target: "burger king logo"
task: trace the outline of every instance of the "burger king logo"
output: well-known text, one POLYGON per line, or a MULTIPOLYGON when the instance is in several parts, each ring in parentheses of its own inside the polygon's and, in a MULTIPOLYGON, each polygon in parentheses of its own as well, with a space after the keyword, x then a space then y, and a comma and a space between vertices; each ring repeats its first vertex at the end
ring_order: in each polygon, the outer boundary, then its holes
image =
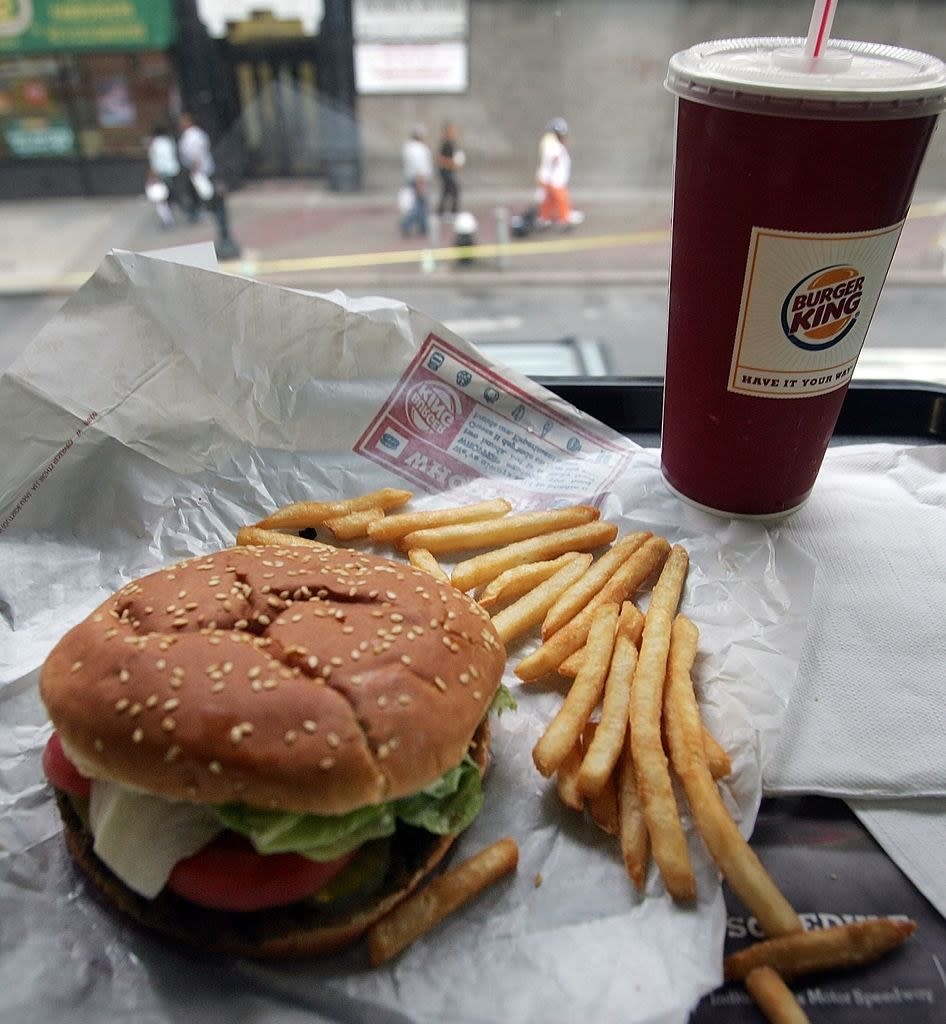
POLYGON ((450 430, 462 411, 462 407, 459 396, 450 386, 434 381, 418 383, 408 391, 406 398, 406 413, 409 421, 417 430, 425 433, 442 434, 450 430))
POLYGON ((863 295, 865 276, 854 266, 843 264, 820 269, 802 279, 790 290, 783 303, 781 311, 781 324, 784 334, 793 345, 808 351, 822 351, 838 344, 852 329, 856 323, 863 295))

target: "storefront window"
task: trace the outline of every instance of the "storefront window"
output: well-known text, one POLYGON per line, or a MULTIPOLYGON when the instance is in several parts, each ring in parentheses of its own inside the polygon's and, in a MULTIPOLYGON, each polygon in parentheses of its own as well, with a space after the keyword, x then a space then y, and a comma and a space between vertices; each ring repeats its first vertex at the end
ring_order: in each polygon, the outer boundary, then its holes
POLYGON ((23 58, 0 62, 0 158, 57 158, 75 156, 77 142, 65 91, 62 62, 49 58, 23 58))
POLYGON ((159 52, 128 55, 118 54, 101 54, 78 56, 74 65, 77 126, 80 136, 82 154, 89 158, 104 156, 142 157, 146 153, 147 140, 155 124, 166 121, 172 92, 172 77, 166 54, 159 52))

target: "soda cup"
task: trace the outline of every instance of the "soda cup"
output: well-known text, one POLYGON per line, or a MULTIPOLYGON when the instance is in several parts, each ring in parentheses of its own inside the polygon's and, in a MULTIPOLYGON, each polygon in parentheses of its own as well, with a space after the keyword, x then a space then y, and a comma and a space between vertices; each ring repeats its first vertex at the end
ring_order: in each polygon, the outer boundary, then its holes
POLYGON ((801 38, 756 38, 708 42, 678 53, 670 61, 666 87, 677 96, 668 341, 662 432, 662 469, 667 484, 684 498, 710 511, 743 517, 780 517, 802 505, 814 485, 907 214, 916 178, 939 112, 946 107, 946 65, 935 57, 891 46, 834 40, 824 57, 804 57, 801 38))

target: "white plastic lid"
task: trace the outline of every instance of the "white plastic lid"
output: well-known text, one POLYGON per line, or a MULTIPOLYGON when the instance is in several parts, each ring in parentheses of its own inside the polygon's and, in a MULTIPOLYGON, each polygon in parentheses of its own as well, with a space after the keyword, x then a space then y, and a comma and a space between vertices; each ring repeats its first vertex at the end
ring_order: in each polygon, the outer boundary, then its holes
POLYGON ((847 120, 897 119, 933 115, 946 108, 946 63, 931 55, 883 44, 832 39, 825 55, 817 59, 803 56, 803 38, 764 37, 713 41, 699 44, 672 56, 665 85, 668 90, 685 99, 727 109, 792 117, 847 120))

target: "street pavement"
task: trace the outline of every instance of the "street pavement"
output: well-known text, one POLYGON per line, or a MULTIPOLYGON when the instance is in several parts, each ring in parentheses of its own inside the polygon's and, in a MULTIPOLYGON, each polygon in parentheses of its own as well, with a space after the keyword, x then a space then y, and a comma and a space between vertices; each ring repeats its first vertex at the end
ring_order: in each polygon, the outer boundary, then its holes
MULTIPOLYGON (((443 222, 435 238, 400 238, 394 195, 375 193, 338 194, 304 181, 263 181, 245 186, 227 197, 231 235, 241 251, 239 258, 222 262, 223 269, 287 286, 325 289, 473 283, 488 287, 519 284, 666 283, 669 263, 670 193, 622 191, 574 192, 574 205, 585 213, 584 223, 565 233, 551 229, 503 244, 503 223, 530 205, 529 188, 466 192, 463 207, 477 218, 474 247, 456 246, 454 225, 443 222)), ((66 294, 78 288, 111 248, 146 251, 216 238, 216 223, 207 213, 196 225, 183 221, 163 230, 149 202, 143 196, 0 201, 0 295, 66 294)), ((945 283, 946 196, 919 197, 905 227, 890 278, 920 284, 945 283)))

